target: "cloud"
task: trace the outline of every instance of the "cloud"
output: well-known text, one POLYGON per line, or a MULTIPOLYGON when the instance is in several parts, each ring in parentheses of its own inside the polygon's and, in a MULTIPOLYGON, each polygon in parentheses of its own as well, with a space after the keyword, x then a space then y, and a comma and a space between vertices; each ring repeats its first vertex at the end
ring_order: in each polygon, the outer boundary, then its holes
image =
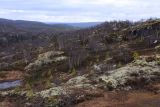
POLYGON ((86 22, 91 21, 89 22, 96 21, 117 20, 127 20, 125 19, 132 20, 139 20, 143 18, 144 19, 152 17, 160 17, 160 12, 159 14, 160 8, 160 2, 157 0, 1 0, 0 7, 0 17, 3 18, 15 19, 15 20, 19 19, 28 20, 32 20, 48 22, 86 22))

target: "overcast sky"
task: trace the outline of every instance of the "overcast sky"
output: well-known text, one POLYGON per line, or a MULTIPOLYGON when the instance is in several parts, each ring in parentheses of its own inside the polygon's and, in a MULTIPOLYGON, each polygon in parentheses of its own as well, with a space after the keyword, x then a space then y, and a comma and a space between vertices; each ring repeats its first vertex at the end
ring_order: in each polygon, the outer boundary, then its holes
POLYGON ((144 19, 152 17, 160 17, 160 1, 158 0, 0 0, 0 18, 4 18, 18 20, 30 20, 34 21, 51 22, 91 22, 100 21, 119 20, 137 20, 144 19))

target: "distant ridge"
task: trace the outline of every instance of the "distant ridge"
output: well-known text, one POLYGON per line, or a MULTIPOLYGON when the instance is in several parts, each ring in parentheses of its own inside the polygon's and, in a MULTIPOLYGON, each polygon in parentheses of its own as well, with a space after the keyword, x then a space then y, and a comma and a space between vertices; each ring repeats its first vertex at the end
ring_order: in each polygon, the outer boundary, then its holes
POLYGON ((57 24, 61 24, 64 25, 62 24, 67 25, 80 28, 87 28, 96 26, 104 22, 80 22, 76 23, 47 23, 52 25, 57 24))
POLYGON ((12 32, 16 32, 14 31, 20 32, 18 31, 32 32, 47 31, 47 32, 50 31, 56 32, 63 31, 74 30, 78 28, 75 28, 72 26, 65 24, 61 25, 63 24, 57 24, 53 25, 41 22, 33 21, 17 20, 12 20, 0 18, 0 31, 4 30, 2 31, 12 32))

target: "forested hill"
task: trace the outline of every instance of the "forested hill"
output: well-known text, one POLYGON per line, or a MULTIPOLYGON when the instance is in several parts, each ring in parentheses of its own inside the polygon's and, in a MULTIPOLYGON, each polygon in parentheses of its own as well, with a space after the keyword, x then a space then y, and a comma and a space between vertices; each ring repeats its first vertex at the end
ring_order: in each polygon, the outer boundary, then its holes
POLYGON ((0 32, 11 32, 9 33, 14 32, 33 32, 31 33, 36 32, 43 32, 41 31, 50 32, 56 32, 65 31, 77 29, 78 28, 75 28, 71 26, 63 24, 57 24, 53 25, 47 24, 40 22, 30 21, 16 20, 0 19, 0 32))

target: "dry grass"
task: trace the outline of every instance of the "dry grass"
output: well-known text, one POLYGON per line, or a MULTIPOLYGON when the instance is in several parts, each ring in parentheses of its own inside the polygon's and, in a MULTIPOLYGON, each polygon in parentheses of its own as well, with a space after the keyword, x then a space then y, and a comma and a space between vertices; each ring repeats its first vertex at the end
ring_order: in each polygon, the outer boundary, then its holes
POLYGON ((104 93, 104 97, 96 98, 96 99, 84 102, 77 105, 74 107, 160 107, 160 94, 155 94, 151 92, 139 91, 130 92, 126 92, 122 91, 124 92, 118 92, 104 93))

